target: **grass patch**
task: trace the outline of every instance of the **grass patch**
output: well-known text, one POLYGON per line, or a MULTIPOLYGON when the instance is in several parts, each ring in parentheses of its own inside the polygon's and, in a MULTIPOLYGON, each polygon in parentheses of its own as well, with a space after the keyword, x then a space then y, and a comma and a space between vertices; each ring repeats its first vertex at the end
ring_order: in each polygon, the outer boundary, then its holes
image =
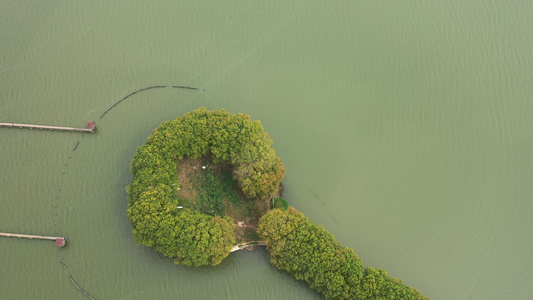
POLYGON ((274 198, 274 201, 273 208, 276 208, 286 210, 288 209, 289 205, 287 201, 287 200, 284 199, 280 197, 281 198, 274 198))
POLYGON ((191 179, 192 185, 196 193, 196 208, 204 214, 215 215, 227 215, 226 208, 231 206, 232 215, 243 215, 240 212, 249 203, 254 201, 245 197, 239 189, 237 183, 232 176, 232 172, 230 168, 217 166, 213 167, 208 164, 205 164, 192 173, 191 179))
POLYGON ((236 226, 235 231, 235 238, 238 243, 257 241, 259 237, 256 232, 259 219, 269 211, 272 201, 257 199, 251 199, 244 196, 232 175, 233 170, 231 165, 227 163, 214 164, 209 156, 196 159, 183 158, 178 165, 178 172, 180 183, 180 187, 177 192, 179 200, 179 205, 210 215, 228 216, 232 218, 236 226))

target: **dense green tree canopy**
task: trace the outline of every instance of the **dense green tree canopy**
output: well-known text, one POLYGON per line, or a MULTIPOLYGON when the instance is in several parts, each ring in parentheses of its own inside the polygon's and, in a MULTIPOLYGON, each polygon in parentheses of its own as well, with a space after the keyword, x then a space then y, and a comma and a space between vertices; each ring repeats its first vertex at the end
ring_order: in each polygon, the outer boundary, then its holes
POLYGON ((229 254, 234 243, 233 222, 230 218, 213 217, 186 209, 178 209, 176 198, 168 197, 168 193, 173 193, 172 189, 160 184, 156 187, 149 188, 141 194, 138 201, 131 205, 128 210, 128 215, 134 227, 133 232, 136 242, 152 247, 166 256, 173 258, 176 264, 195 265, 217 265, 229 254))
POLYGON ((145 144, 139 147, 131 162, 132 182, 127 188, 128 196, 128 215, 133 227, 133 234, 136 242, 149 246, 180 263, 188 265, 216 265, 229 254, 234 243, 233 222, 230 218, 213 217, 186 209, 180 209, 176 191, 180 185, 177 174, 177 163, 185 157, 196 158, 211 154, 215 162, 227 161, 234 166, 233 175, 243 193, 249 198, 266 198, 271 196, 279 187, 285 171, 282 162, 271 147, 272 141, 265 132, 259 121, 252 121, 247 114, 239 114, 233 115, 224 111, 208 111, 204 107, 162 124, 148 137, 145 144))
MULTIPOLYGON (((175 263, 195 266, 219 264, 230 252, 235 241, 233 220, 228 217, 212 216, 181 207, 175 190, 180 187, 177 174, 177 163, 185 157, 194 159, 210 154, 215 162, 229 162, 233 167, 233 177, 246 197, 264 199, 272 196, 279 187, 285 171, 282 163, 271 146, 272 142, 258 121, 252 121, 248 115, 242 114, 233 115, 223 111, 211 111, 201 108, 171 121, 164 122, 149 136, 145 144, 138 148, 131 164, 133 179, 128 188, 128 216, 132 224, 134 238, 136 242, 153 248, 168 257, 173 258, 175 263)), ((265 241, 273 263, 279 268, 287 271, 300 280, 304 280, 313 288, 325 295, 326 299, 400 299, 415 300, 426 299, 419 291, 403 284, 401 280, 389 277, 386 271, 369 267, 365 269, 361 261, 351 248, 343 247, 333 236, 322 227, 313 223, 301 213, 289 206, 286 201, 280 198, 275 200, 273 204, 284 209, 274 209, 263 216, 259 222, 257 234, 265 241)), ((215 197, 217 193, 209 193, 208 197, 215 197)))
POLYGON ((275 154, 275 150, 271 147, 272 141, 264 130, 259 121, 252 121, 248 115, 244 114, 233 115, 222 110, 218 111, 208 111, 203 107, 173 120, 162 123, 148 138, 146 144, 139 148, 133 159, 131 170, 135 178, 138 172, 144 173, 136 179, 142 179, 142 185, 134 181, 131 187, 130 197, 135 199, 146 186, 162 180, 168 183, 177 182, 175 169, 178 161, 186 156, 192 159, 211 154, 215 162, 228 161, 234 166, 234 177, 247 197, 254 198, 271 196, 279 186, 285 172, 281 159, 275 154))
POLYGON ((333 236, 321 226, 315 224, 294 208, 290 206, 288 210, 275 209, 263 216, 259 223, 258 233, 266 243, 272 261, 277 267, 294 275, 297 279, 304 280, 313 288, 325 295, 326 299, 425 299, 418 291, 402 284, 401 280, 388 277, 387 271, 370 268, 365 269, 361 261, 352 249, 343 246, 335 240, 333 236))

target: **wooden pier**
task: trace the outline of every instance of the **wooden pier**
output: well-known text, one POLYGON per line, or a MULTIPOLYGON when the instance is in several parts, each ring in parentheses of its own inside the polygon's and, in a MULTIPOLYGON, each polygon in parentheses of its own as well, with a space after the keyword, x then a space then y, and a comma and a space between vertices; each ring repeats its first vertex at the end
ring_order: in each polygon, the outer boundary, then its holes
POLYGON ((62 131, 79 132, 83 132, 94 133, 95 129, 95 123, 93 122, 87 122, 87 126, 88 127, 84 128, 64 127, 60 126, 34 125, 30 124, 6 123, 0 122, 0 127, 21 128, 37 129, 44 130, 46 129, 51 131, 56 130, 62 131))
POLYGON ((66 240, 66 238, 64 237, 43 236, 35 235, 20 234, 10 233, 1 233, 0 231, 0 236, 11 237, 21 238, 34 239, 49 240, 53 240, 55 241, 55 245, 61 247, 65 246, 66 240))

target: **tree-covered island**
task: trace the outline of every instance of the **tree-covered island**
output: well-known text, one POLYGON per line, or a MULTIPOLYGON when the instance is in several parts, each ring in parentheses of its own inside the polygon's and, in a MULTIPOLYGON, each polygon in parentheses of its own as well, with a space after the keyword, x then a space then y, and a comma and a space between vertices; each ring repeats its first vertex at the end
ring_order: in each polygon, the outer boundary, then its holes
POLYGON ((311 288, 318 290, 328 299, 427 299, 417 290, 402 284, 401 280, 389 277, 386 271, 363 266, 362 262, 352 250, 339 244, 322 226, 316 225, 292 207, 287 208, 287 202, 279 197, 280 184, 285 173, 284 165, 271 146, 272 142, 258 120, 253 122, 247 114, 231 114, 222 110, 209 111, 203 107, 173 120, 164 122, 152 132, 145 144, 139 147, 131 162, 132 182, 127 188, 128 196, 128 216, 132 224, 134 240, 138 243, 151 247, 180 264, 196 266, 219 264, 234 249, 243 244, 260 242, 266 245, 273 264, 309 284, 311 288))

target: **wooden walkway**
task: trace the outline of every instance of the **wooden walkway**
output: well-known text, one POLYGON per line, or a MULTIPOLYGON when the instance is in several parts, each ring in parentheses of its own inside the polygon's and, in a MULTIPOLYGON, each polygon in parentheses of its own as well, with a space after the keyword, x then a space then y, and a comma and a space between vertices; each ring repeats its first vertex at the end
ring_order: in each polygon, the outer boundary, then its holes
POLYGON ((66 238, 62 237, 45 236, 33 235, 22 234, 8 233, 4 233, 0 232, 0 236, 10 237, 23 238, 33 239, 50 240, 54 240, 56 245, 61 247, 65 245, 66 241, 66 238))
POLYGON ((86 128, 65 127, 59 126, 35 125, 29 124, 10 123, 6 123, 0 122, 0 127, 8 127, 12 128, 14 127, 21 128, 38 129, 42 130, 47 129, 51 131, 56 130, 62 131, 79 132, 83 132, 94 133, 95 129, 94 123, 89 121, 86 128))
POLYGON ((266 246, 266 243, 263 241, 254 241, 246 243, 236 245, 235 244, 230 252, 233 252, 241 250, 247 248, 258 246, 266 246))

